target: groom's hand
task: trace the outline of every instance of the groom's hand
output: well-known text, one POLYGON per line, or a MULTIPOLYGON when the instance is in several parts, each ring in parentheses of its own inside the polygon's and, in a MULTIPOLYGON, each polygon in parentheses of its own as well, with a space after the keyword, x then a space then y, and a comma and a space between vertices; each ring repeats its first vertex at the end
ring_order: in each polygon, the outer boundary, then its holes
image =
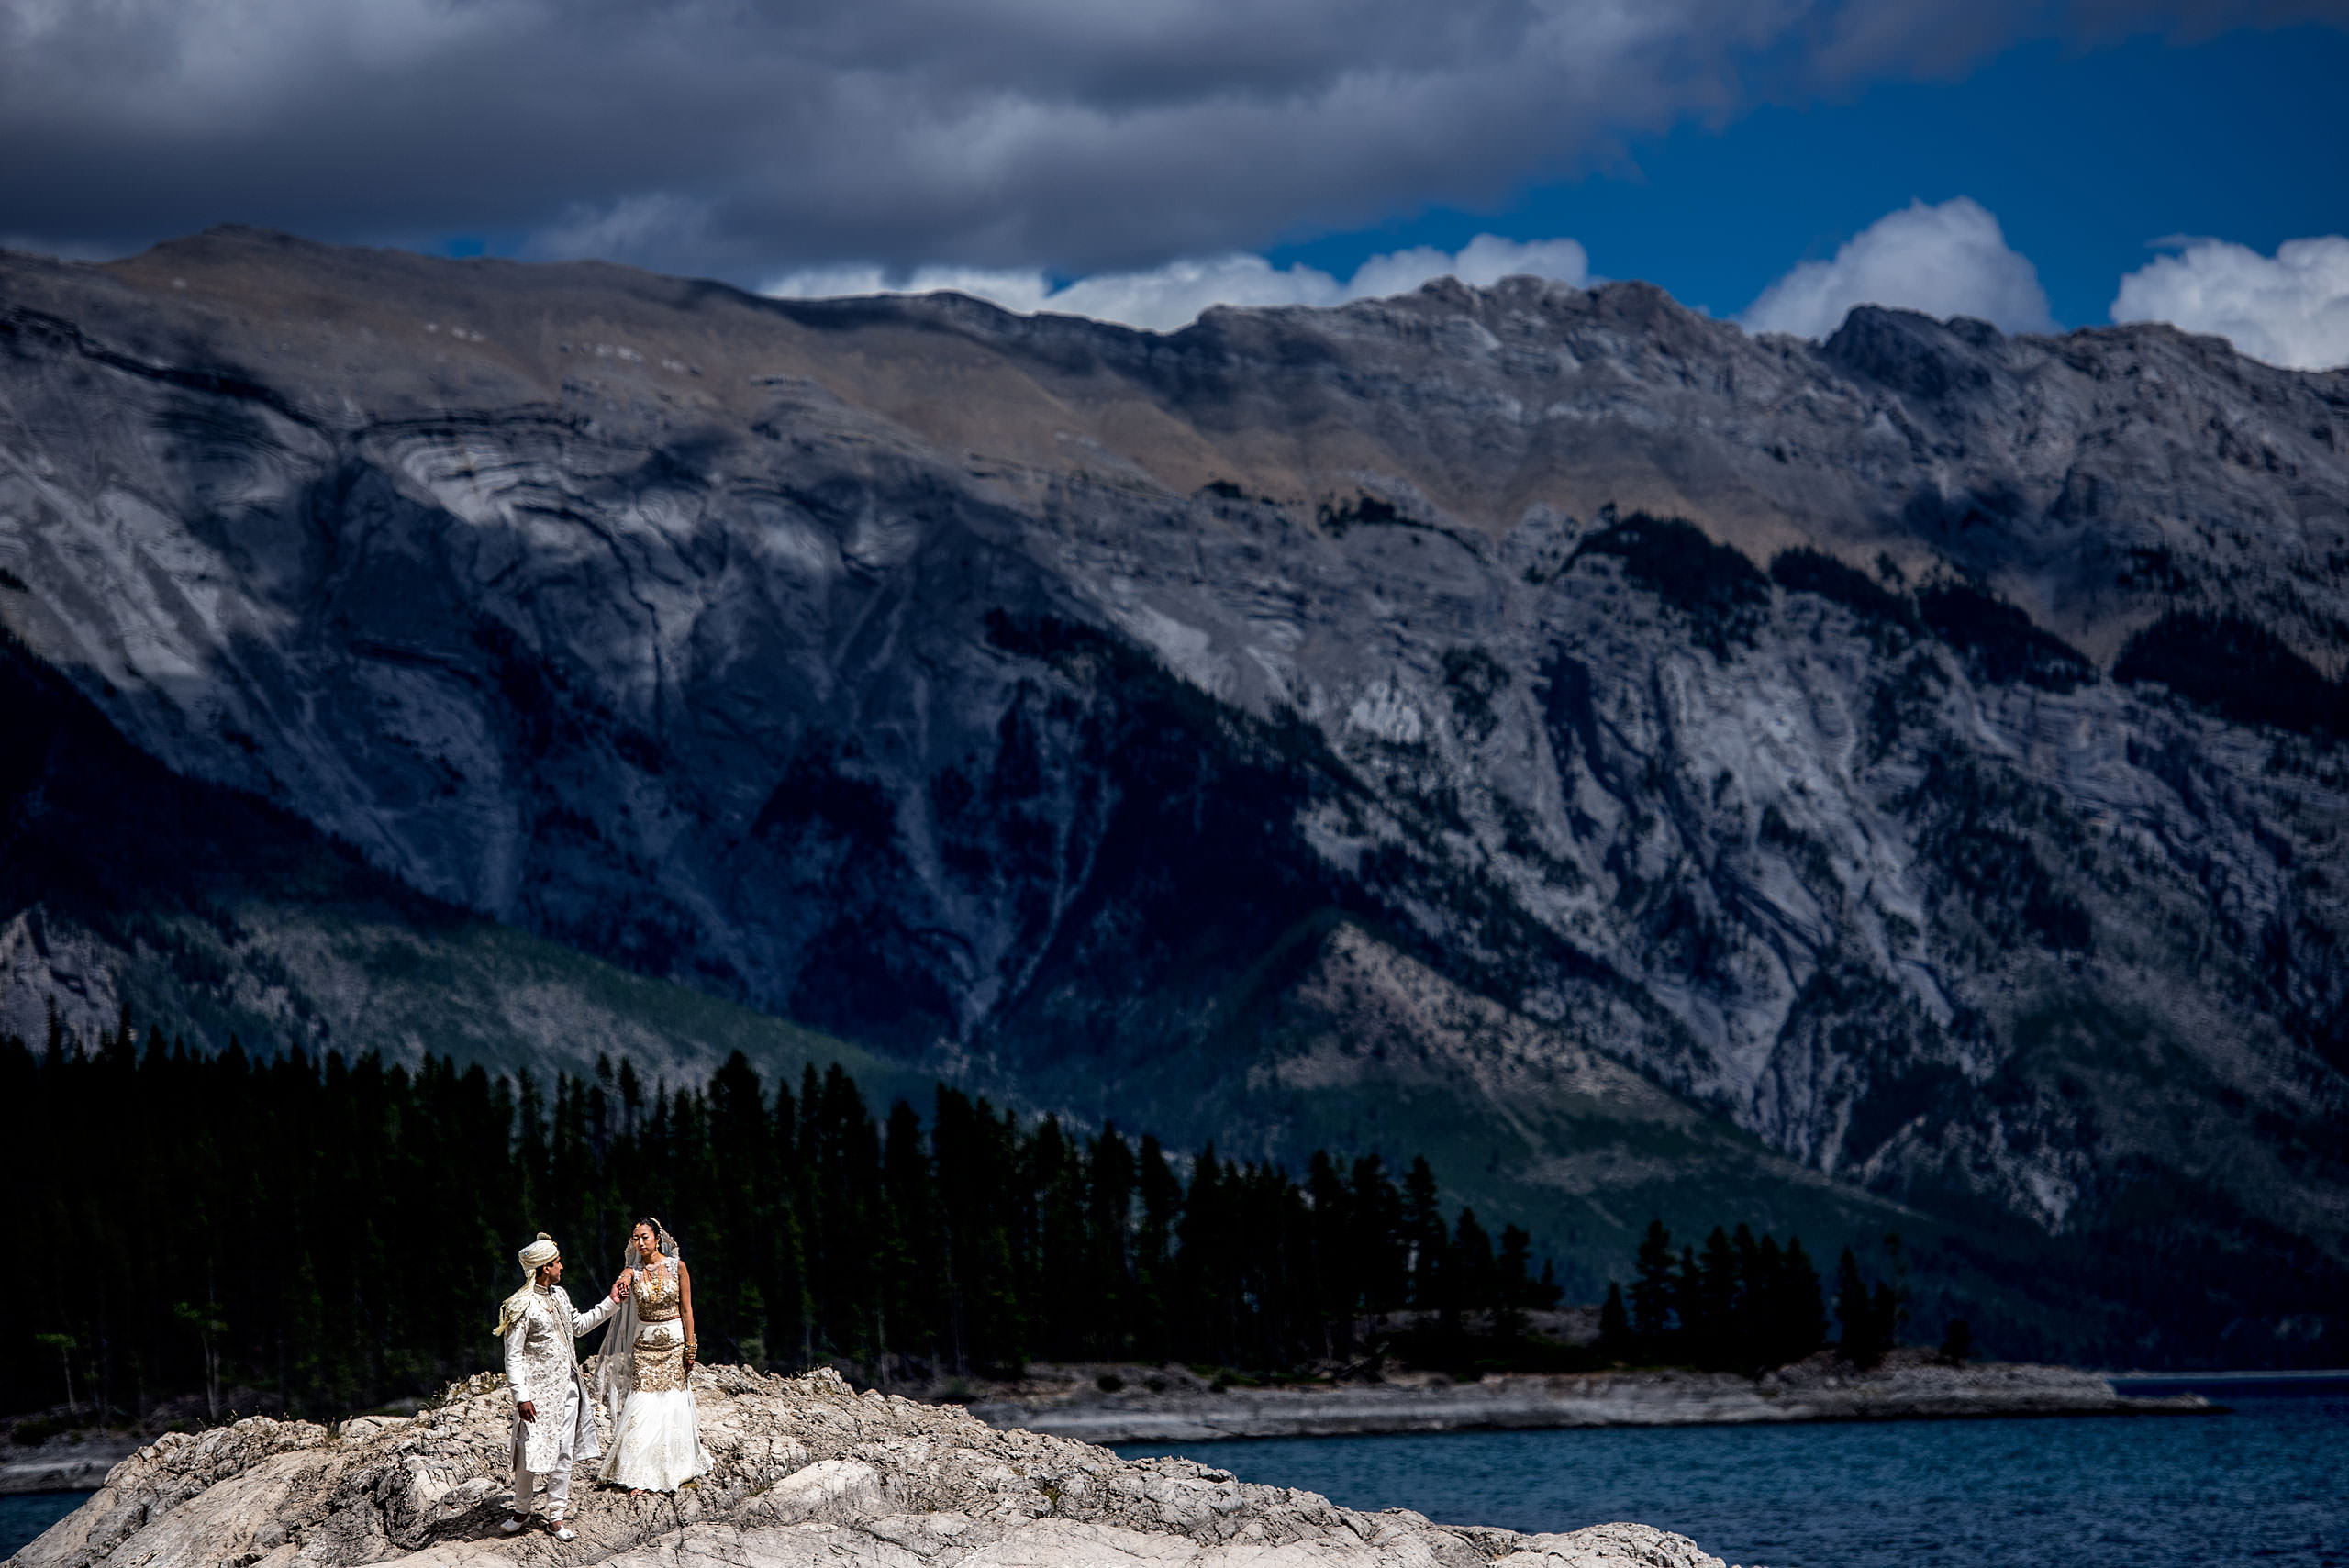
POLYGON ((533 1402, 525 1400, 518 1403, 517 1409, 521 1418, 527 1423, 535 1423, 535 1407, 533 1402))

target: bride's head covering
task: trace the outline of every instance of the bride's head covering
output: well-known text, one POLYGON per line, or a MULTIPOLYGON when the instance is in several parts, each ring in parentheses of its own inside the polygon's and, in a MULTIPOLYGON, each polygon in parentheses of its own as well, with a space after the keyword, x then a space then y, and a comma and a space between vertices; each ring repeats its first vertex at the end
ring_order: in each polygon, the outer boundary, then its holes
POLYGON ((519 1250, 517 1256, 524 1276, 523 1285, 502 1303, 495 1337, 504 1339, 527 1307, 536 1287, 537 1271, 560 1257, 560 1250, 547 1232, 538 1232, 533 1242, 519 1250))
POLYGON ((648 1215, 639 1218, 631 1228, 630 1238, 625 1248, 626 1266, 632 1266, 637 1259, 637 1249, 633 1240, 634 1229, 639 1226, 649 1228, 654 1233, 660 1255, 674 1260, 678 1256, 677 1244, 673 1237, 656 1218, 648 1215))

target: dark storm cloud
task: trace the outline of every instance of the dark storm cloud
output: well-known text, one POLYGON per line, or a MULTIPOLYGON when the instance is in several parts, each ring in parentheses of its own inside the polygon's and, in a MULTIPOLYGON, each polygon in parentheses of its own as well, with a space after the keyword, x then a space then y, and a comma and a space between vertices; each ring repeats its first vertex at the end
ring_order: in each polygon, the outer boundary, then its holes
POLYGON ((1778 0, 816 0, 789 6, 719 0, 0 0, 0 235, 54 244, 123 248, 223 219, 263 223, 333 239, 412 240, 472 231, 500 236, 543 255, 593 254, 751 281, 783 267, 841 260, 1096 270, 1260 244, 1316 227, 1360 224, 1422 203, 1494 200, 1525 179, 1572 169, 1615 136, 1880 74, 1949 71, 2023 33, 2108 34, 2349 14, 2349 0, 2143 6, 1959 0, 1862 6, 1778 0))

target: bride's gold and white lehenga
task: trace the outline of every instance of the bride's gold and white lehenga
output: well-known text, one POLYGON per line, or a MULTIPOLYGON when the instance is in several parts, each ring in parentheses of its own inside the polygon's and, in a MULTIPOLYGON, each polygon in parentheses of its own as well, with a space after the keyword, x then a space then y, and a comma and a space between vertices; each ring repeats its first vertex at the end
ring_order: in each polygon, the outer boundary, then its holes
POLYGON ((599 1479, 631 1488, 669 1491, 712 1470, 713 1462, 698 1438, 697 1412, 685 1363, 678 1268, 671 1242, 653 1265, 635 1264, 631 1288, 613 1318, 597 1371, 598 1396, 616 1423, 599 1479))

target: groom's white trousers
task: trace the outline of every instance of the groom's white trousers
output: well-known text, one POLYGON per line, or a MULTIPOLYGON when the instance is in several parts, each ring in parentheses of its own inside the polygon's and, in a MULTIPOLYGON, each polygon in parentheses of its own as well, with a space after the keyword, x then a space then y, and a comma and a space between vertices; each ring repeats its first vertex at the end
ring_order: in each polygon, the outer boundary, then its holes
MULTIPOLYGON (((544 1473, 550 1518, 558 1520, 565 1518, 580 1411, 576 1379, 570 1382, 564 1408, 559 1418, 560 1445, 558 1460, 551 1471, 544 1473)), ((512 1512, 526 1517, 532 1511, 539 1475, 518 1463, 514 1473, 512 1512)), ((550 1414, 541 1409, 538 1419, 550 1419, 550 1414)), ((518 1443, 517 1455, 523 1451, 518 1443)))

